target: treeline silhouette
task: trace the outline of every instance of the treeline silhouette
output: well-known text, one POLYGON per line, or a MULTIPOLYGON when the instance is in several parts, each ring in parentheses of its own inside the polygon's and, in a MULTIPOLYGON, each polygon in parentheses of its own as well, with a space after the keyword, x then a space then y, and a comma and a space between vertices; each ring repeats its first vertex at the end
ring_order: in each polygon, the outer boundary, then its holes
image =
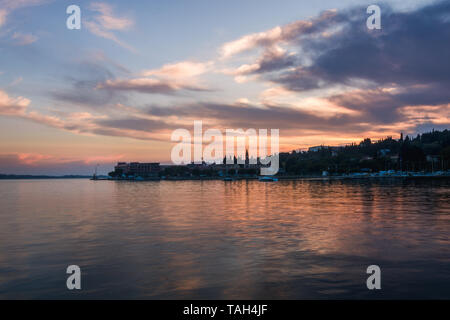
POLYGON ((442 131, 436 131, 420 134, 412 138, 408 136, 397 139, 390 137, 374 142, 367 138, 359 143, 341 147, 333 147, 323 146, 313 151, 284 153, 280 153, 280 167, 288 174, 304 175, 311 174, 319 174, 326 170, 331 174, 339 174, 366 171, 376 172, 385 170, 408 171, 437 171, 450 169, 450 131, 446 129, 442 131))

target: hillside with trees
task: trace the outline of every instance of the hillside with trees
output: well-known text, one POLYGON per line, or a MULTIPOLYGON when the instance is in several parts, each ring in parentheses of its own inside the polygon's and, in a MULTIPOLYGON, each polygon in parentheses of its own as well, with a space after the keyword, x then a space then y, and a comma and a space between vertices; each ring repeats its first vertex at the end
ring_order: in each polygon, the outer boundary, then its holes
POLYGON ((436 131, 420 134, 412 138, 408 136, 397 139, 390 137, 374 142, 367 138, 359 143, 341 147, 320 146, 305 152, 280 153, 280 166, 285 173, 298 175, 319 174, 325 170, 332 174, 337 174, 357 172, 375 172, 387 170, 408 171, 434 171, 450 169, 450 130, 436 131))

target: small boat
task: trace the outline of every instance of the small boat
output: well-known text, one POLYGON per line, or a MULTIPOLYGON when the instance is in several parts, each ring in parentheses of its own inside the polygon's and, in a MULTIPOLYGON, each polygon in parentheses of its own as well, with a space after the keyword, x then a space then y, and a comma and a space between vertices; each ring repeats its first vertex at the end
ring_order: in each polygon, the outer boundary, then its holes
POLYGON ((223 181, 233 181, 233 178, 231 177, 227 177, 223 178, 223 181))
POLYGON ((259 180, 259 181, 264 182, 273 182, 278 181, 278 179, 272 176, 262 176, 264 177, 260 177, 259 180))

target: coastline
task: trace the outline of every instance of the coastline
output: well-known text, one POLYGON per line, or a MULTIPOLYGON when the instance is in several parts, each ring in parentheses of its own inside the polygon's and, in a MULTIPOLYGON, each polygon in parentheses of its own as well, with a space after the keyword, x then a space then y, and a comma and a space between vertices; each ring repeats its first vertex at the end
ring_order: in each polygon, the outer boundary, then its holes
MULTIPOLYGON (((450 179, 450 175, 425 175, 427 174, 420 175, 396 175, 374 176, 347 175, 331 176, 312 175, 304 176, 297 176, 293 175, 287 176, 273 176, 280 181, 305 180, 330 181, 333 180, 368 180, 391 179, 450 179)), ((201 181, 224 180, 224 177, 167 177, 158 179, 157 178, 145 179, 106 179, 98 179, 93 181, 131 181, 135 182, 154 181, 201 181)), ((232 179, 224 182, 230 182, 244 180, 259 180, 260 176, 250 177, 233 176, 232 179)))
MULTIPOLYGON (((155 181, 197 181, 224 180, 228 182, 244 180, 258 180, 263 176, 230 176, 224 177, 220 176, 206 177, 190 177, 186 176, 172 177, 126 178, 112 178, 104 176, 101 176, 94 179, 92 176, 71 175, 63 176, 40 176, 18 175, 0 175, 0 180, 50 180, 55 179, 59 180, 70 179, 74 179, 78 180, 87 179, 93 181, 130 181, 134 182, 155 181), (225 180, 226 177, 230 180, 225 180)), ((443 174, 436 174, 412 173, 377 175, 379 174, 366 174, 332 175, 325 176, 317 174, 318 175, 278 175, 272 176, 280 181, 305 180, 332 181, 330 180, 367 180, 390 179, 450 179, 450 173, 447 172, 443 174)))

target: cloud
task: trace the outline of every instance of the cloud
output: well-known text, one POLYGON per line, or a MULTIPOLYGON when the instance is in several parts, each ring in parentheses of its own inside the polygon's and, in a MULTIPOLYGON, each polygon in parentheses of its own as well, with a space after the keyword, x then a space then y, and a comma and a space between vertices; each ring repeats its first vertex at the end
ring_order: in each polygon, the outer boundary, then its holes
POLYGON ((13 98, 9 97, 7 93, 1 90, 0 91, 0 115, 23 115, 25 112, 31 101, 30 100, 23 97, 21 97, 13 98))
MULTIPOLYGON (((365 23, 367 16, 365 8, 359 7, 339 12, 327 11, 312 19, 299 21, 262 32, 244 36, 221 47, 221 60, 199 62, 188 60, 164 65, 159 68, 133 72, 109 59, 102 52, 97 52, 68 72, 69 88, 51 90, 51 95, 60 105, 66 103, 77 108, 75 112, 51 111, 44 113, 29 108, 30 100, 22 97, 12 97, 0 90, 0 114, 17 117, 54 128, 84 135, 100 135, 147 140, 169 141, 171 130, 183 127, 191 128, 193 120, 204 119, 204 127, 229 128, 280 128, 283 139, 316 135, 331 139, 342 137, 380 136, 406 130, 412 130, 434 125, 443 126, 450 124, 449 106, 450 62, 449 24, 450 4, 442 2, 405 12, 394 12, 388 7, 383 7, 382 30, 367 30, 365 23), (235 103, 220 101, 205 101, 198 99, 196 103, 182 101, 178 95, 175 105, 127 106, 129 94, 134 92, 175 96, 186 91, 198 92, 211 90, 201 82, 203 76, 231 63, 242 53, 251 60, 226 72, 238 79, 257 80, 265 86, 258 102, 254 95, 256 86, 250 86, 249 95, 238 92, 239 101, 235 103), (83 107, 90 107, 87 113, 83 107)), ((90 31, 110 40, 119 41, 114 32, 128 30, 134 25, 132 19, 115 16, 111 6, 96 2, 90 7, 97 15, 88 21, 90 31)), ((232 95, 230 101, 237 100, 232 95)))
POLYGON ((97 86, 98 89, 104 89, 124 91, 133 91, 150 94, 163 94, 170 95, 175 94, 178 90, 201 91, 208 91, 208 89, 200 86, 192 85, 185 83, 173 82, 156 79, 146 78, 137 78, 135 79, 127 79, 123 80, 119 79, 113 80, 107 80, 106 82, 100 83, 97 86))
MULTIPOLYGON (((8 86, 9 87, 17 86, 19 84, 23 81, 23 78, 22 77, 18 77, 14 79, 8 86)), ((1 71, 0 73, 1 75, 1 71)))
POLYGON ((52 0, 0 0, 0 4, 4 9, 11 10, 15 10, 23 7, 34 6, 50 2, 52 0))
POLYGON ((100 14, 94 18, 104 29, 109 30, 126 30, 131 28, 134 23, 131 19, 123 17, 118 17, 114 16, 112 7, 105 3, 95 2, 90 5, 90 9, 99 13, 100 14))
POLYGON ((360 137, 364 135, 381 137, 385 135, 392 135, 405 130, 412 130, 423 123, 433 123, 437 126, 450 125, 450 111, 448 103, 434 106, 404 107, 393 111, 380 109, 380 114, 371 109, 354 112, 339 109, 339 105, 332 101, 324 102, 331 111, 325 112, 319 112, 319 108, 314 103, 320 103, 320 99, 307 99, 301 107, 296 105, 288 104, 274 104, 268 103, 261 105, 252 104, 247 101, 230 104, 210 102, 203 102, 173 106, 149 106, 146 111, 149 116, 165 119, 183 119, 184 123, 190 123, 194 120, 203 119, 205 127, 223 128, 279 128, 283 139, 290 137, 299 137, 313 134, 331 137, 350 135, 360 137), (379 116, 386 111, 387 117, 379 116))
POLYGON ((289 105, 271 105, 267 104, 262 106, 245 103, 228 104, 224 103, 200 102, 199 103, 176 106, 172 107, 152 106, 147 108, 147 114, 153 116, 164 118, 174 116, 182 118, 186 120, 203 119, 207 125, 223 128, 279 128, 286 131, 298 129, 299 130, 305 129, 317 131, 330 131, 342 128, 342 125, 348 125, 347 130, 356 129, 361 130, 362 126, 358 122, 359 118, 346 114, 337 114, 331 117, 324 117, 313 112, 294 108, 289 105))
POLYGON ((114 41, 116 43, 122 47, 127 49, 133 52, 136 52, 136 49, 119 39, 113 31, 125 31, 130 29, 134 25, 134 21, 132 19, 124 17, 119 17, 114 15, 112 6, 108 4, 99 2, 95 2, 90 5, 90 10, 97 13, 92 20, 88 19, 82 23, 88 28, 88 30, 92 33, 97 36, 114 41))
POLYGON ((316 18, 309 20, 302 20, 291 23, 284 26, 278 26, 266 31, 252 34, 244 36, 238 39, 224 44, 220 49, 220 51, 222 58, 229 58, 237 54, 260 47, 270 48, 278 45, 292 41, 306 34, 314 34, 324 30, 337 18, 336 10, 329 10, 324 12, 316 18))
POLYGON ((51 90, 51 96, 59 101, 71 104, 80 105, 93 109, 104 109, 114 103, 122 102, 126 99, 115 91, 106 89, 102 90, 97 90, 97 85, 110 79, 114 79, 117 73, 122 74, 126 74, 130 72, 125 68, 111 60, 101 53, 97 53, 75 65, 70 72, 66 72, 71 76, 67 76, 64 80, 69 83, 70 87, 63 89, 51 90))
MULTIPOLYGON (((332 137, 333 141, 349 141, 362 135, 374 137, 395 134, 401 131, 412 130, 421 126, 435 124, 440 127, 450 124, 449 104, 430 106, 411 106, 399 108, 394 116, 390 115, 385 119, 380 117, 369 108, 356 112, 342 112, 338 110, 340 103, 348 104, 352 102, 359 106, 364 103, 366 98, 364 91, 354 91, 351 96, 337 95, 329 98, 327 108, 336 108, 337 112, 330 113, 318 112, 320 108, 314 107, 314 103, 320 103, 320 101, 307 100, 304 107, 288 104, 253 104, 247 100, 240 100, 235 103, 201 102, 168 106, 154 105, 143 108, 136 108, 119 105, 113 112, 99 109, 100 113, 78 112, 65 113, 61 112, 51 115, 29 110, 30 101, 24 97, 12 98, 5 93, 0 94, 0 114, 16 117, 54 128, 84 135, 102 135, 116 137, 124 137, 141 140, 148 140, 169 142, 172 130, 179 128, 192 129, 193 120, 203 119, 204 129, 211 128, 225 129, 230 128, 281 129, 282 142, 294 137, 332 137)), ((383 102, 379 100, 381 107, 383 102)))
POLYGON ((253 49, 258 46, 270 45, 277 41, 281 40, 282 31, 281 27, 278 26, 274 28, 264 32, 256 33, 244 36, 239 39, 226 43, 221 47, 220 51, 223 58, 229 58, 239 53, 253 49))
POLYGON ((40 5, 41 5, 49 2, 53 0, 1 0, 0 3, 0 27, 6 23, 8 15, 9 15, 16 10, 20 9, 21 8, 40 5))
POLYGON ((78 134, 97 135, 102 135, 118 137, 127 137, 142 140, 163 140, 167 141, 170 137, 170 129, 174 129, 177 124, 169 124, 163 119, 150 120, 147 116, 136 111, 134 117, 128 114, 132 108, 116 108, 114 113, 109 110, 100 110, 104 113, 74 112, 53 112, 53 114, 44 114, 38 111, 30 110, 31 101, 23 97, 12 98, 5 91, 0 91, 0 115, 20 118, 32 122, 78 134))
POLYGON ((128 74, 132 73, 131 72, 127 67, 122 64, 119 63, 108 57, 104 52, 100 50, 98 50, 91 52, 88 56, 88 61, 92 61, 92 63, 101 64, 103 64, 111 67, 121 73, 128 74))
POLYGON ((162 121, 142 118, 130 117, 126 117, 128 118, 98 120, 96 123, 103 128, 125 129, 130 130, 136 131, 153 132, 159 130, 166 130, 171 128, 175 128, 177 126, 170 126, 166 123, 162 121))
POLYGON ((223 57, 229 58, 237 54, 258 49, 263 51, 254 63, 242 65, 231 73, 239 76, 254 74, 258 74, 260 80, 275 84, 277 89, 300 94, 313 93, 339 87, 341 93, 322 97, 339 106, 361 112, 365 120, 374 124, 391 124, 409 120, 401 110, 406 107, 411 108, 425 106, 447 105, 450 100, 450 41, 450 19, 450 2, 440 1, 407 11, 396 12, 387 5, 382 5, 382 30, 367 30, 366 23, 367 14, 364 7, 355 7, 341 11, 328 11, 308 21, 299 21, 263 32, 245 36, 224 45, 221 50, 223 57))
MULTIPOLYGON (((225 73, 235 75, 236 77, 240 77, 253 74, 260 74, 268 72, 275 71, 286 68, 294 66, 297 58, 292 54, 287 53, 286 50, 279 47, 271 47, 266 49, 262 56, 258 58, 256 62, 251 64, 246 64, 242 65, 236 69, 231 71, 226 70, 225 73)), ((239 78, 236 78, 236 81, 239 82, 239 78)))
POLYGON ((23 46, 31 44, 35 42, 38 38, 35 36, 31 34, 25 34, 17 32, 15 32, 12 36, 13 41, 14 39, 14 44, 19 46, 23 46))
POLYGON ((132 91, 149 94, 153 94, 176 95, 180 90, 195 91, 212 91, 198 81, 199 76, 211 70, 214 62, 203 62, 183 61, 175 63, 163 65, 162 68, 146 70, 139 72, 140 77, 136 78, 120 79, 110 79, 98 83, 96 87, 98 89, 114 91, 132 91))
POLYGON ((72 174, 76 174, 91 175, 96 164, 100 164, 100 169, 105 168, 110 169, 114 163, 124 158, 124 155, 120 154, 94 156, 90 156, 85 158, 77 157, 67 157, 35 153, 0 153, 0 162, 1 174, 36 174, 40 175, 44 174, 53 175, 72 174))
POLYGON ((17 159, 19 163, 27 165, 33 165, 35 164, 51 158, 51 156, 38 154, 23 153, 19 153, 18 155, 17 153, 17 159))
POLYGON ((327 38, 304 40, 302 45, 303 51, 312 58, 312 64, 306 68, 310 72, 319 75, 320 79, 327 83, 350 82, 354 79, 360 79, 372 82, 378 85, 384 85, 393 83, 400 85, 427 84, 450 81, 450 62, 448 58, 450 51, 450 43, 444 39, 450 39, 450 21, 441 18, 450 13, 450 2, 440 2, 409 12, 394 12, 388 7, 383 7, 383 22, 384 28, 380 31, 371 31, 364 27, 364 16, 358 19, 352 18, 353 10, 341 14, 349 20, 341 31, 327 38))
POLYGON ((6 17, 8 13, 7 12, 5 9, 0 9, 0 27, 5 24, 6 20, 6 17))
POLYGON ((156 76, 165 78, 170 79, 191 79, 210 71, 213 65, 213 62, 199 62, 187 61, 183 61, 177 63, 167 64, 158 69, 146 70, 142 71, 142 75, 147 77, 152 76, 156 76))
POLYGON ((127 79, 110 79, 97 84, 97 89, 105 89, 117 91, 134 91, 149 94, 155 94, 176 95, 180 90, 195 91, 212 91, 197 80, 200 75, 204 74, 212 69, 213 62, 203 62, 184 61, 165 65, 160 68, 156 69, 145 70, 139 73, 140 77, 127 79))
POLYGON ((235 41, 225 44, 222 49, 226 56, 257 48, 263 48, 263 54, 259 61, 263 61, 270 68, 243 68, 245 72, 266 72, 288 70, 280 75, 275 75, 269 79, 295 91, 309 90, 338 83, 353 84, 355 78, 383 85, 388 83, 411 84, 450 81, 450 62, 448 58, 450 51, 450 43, 446 40, 450 38, 450 20, 443 17, 450 15, 450 2, 438 2, 412 11, 404 12, 395 12, 387 5, 383 6, 383 30, 367 30, 365 23, 366 16, 364 7, 354 8, 340 12, 328 11, 309 21, 300 21, 264 32, 245 36, 235 41), (297 49, 288 56, 283 46, 297 49), (280 63, 280 57, 290 57, 289 63, 280 63))
POLYGON ((97 36, 114 41, 115 43, 124 48, 130 50, 128 51, 136 52, 135 48, 120 40, 118 38, 115 34, 102 28, 100 25, 95 22, 89 21, 85 21, 84 24, 88 29, 90 32, 97 36))
POLYGON ((355 110, 363 111, 372 116, 368 120, 375 122, 391 123, 402 120, 405 115, 400 111, 407 106, 410 110, 416 108, 419 110, 425 106, 444 106, 448 104, 450 100, 450 94, 443 86, 437 85, 430 86, 413 86, 394 88, 381 88, 362 90, 358 89, 329 97, 328 100, 335 104, 355 110))
POLYGON ((347 131, 360 126, 347 114, 326 119, 303 110, 297 110, 287 106, 278 106, 272 105, 256 106, 249 103, 224 104, 218 103, 202 103, 188 104, 171 107, 161 106, 152 106, 143 111, 136 111, 132 114, 128 113, 130 109, 123 109, 123 112, 115 113, 108 112, 98 115, 86 112, 71 113, 55 115, 47 115, 27 109, 31 101, 21 97, 13 99, 4 92, 1 96, 0 110, 2 114, 19 117, 23 119, 55 128, 81 134, 91 134, 124 137, 146 140, 160 140, 169 141, 171 130, 182 127, 191 126, 194 119, 205 119, 205 125, 213 125, 225 128, 249 127, 258 128, 282 128, 287 131, 299 128, 313 130, 331 130, 344 124, 348 124, 347 131))

